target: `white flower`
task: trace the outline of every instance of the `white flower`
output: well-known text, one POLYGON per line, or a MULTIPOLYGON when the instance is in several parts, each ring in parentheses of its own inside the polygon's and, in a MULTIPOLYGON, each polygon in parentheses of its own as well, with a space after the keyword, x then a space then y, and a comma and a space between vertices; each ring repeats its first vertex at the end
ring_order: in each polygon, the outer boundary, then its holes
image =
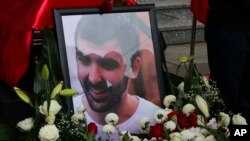
POLYGON ((102 132, 108 135, 110 135, 114 133, 115 131, 115 127, 111 124, 105 124, 102 128, 102 132))
POLYGON ((206 76, 205 77, 203 74, 202 79, 206 87, 209 88, 211 87, 208 80, 206 76))
POLYGON ((182 141, 181 137, 173 137, 169 140, 172 141, 182 141))
POLYGON ((159 109, 155 111, 154 116, 155 121, 159 123, 163 122, 166 118, 167 120, 167 111, 162 109, 159 109))
POLYGON ((227 127, 230 123, 230 116, 227 114, 223 112, 221 112, 220 111, 219 116, 218 126, 223 126, 227 127))
POLYGON ((192 127, 188 129, 193 133, 195 137, 197 136, 201 136, 202 135, 203 136, 201 132, 202 128, 198 127, 192 127))
POLYGON ((194 141, 204 141, 205 137, 203 136, 198 136, 194 138, 194 141))
POLYGON ((206 137, 204 141, 217 141, 214 137, 213 135, 210 135, 206 137))
POLYGON ((114 113, 110 113, 106 115, 105 118, 106 123, 115 125, 115 123, 116 125, 119 119, 118 115, 114 113))
POLYGON ((182 139, 183 140, 190 140, 194 138, 194 134, 189 130, 184 130, 180 132, 182 139))
POLYGON ((181 82, 177 87, 177 89, 179 92, 180 93, 184 92, 184 82, 181 82))
POLYGON ((211 133, 206 129, 204 128, 203 127, 200 131, 201 134, 205 136, 209 135, 211 133))
POLYGON ((18 127, 25 131, 29 131, 33 128, 34 124, 34 120, 31 116, 30 118, 27 118, 17 123, 17 127, 18 127))
POLYGON ((76 123, 80 123, 79 122, 84 120, 84 118, 85 118, 83 113, 82 112, 78 112, 74 114, 73 114, 71 118, 72 121, 76 123))
POLYGON ((82 113, 86 111, 86 108, 83 106, 81 106, 77 108, 77 112, 80 113, 82 113))
POLYGON ((185 105, 184 104, 182 111, 187 117, 193 112, 194 112, 195 108, 195 106, 189 103, 185 105))
POLYGON ((121 131, 119 134, 119 141, 123 141, 123 138, 126 133, 128 137, 131 138, 131 134, 127 131, 121 131))
POLYGON ((233 115, 232 119, 232 123, 235 125, 247 125, 246 119, 245 118, 240 115, 242 114, 236 114, 238 115, 233 115))
POLYGON ((204 100, 200 95, 196 95, 195 100, 198 107, 205 117, 208 118, 210 116, 208 106, 206 100, 205 102, 205 98, 204 100))
POLYGON ((165 96, 165 97, 163 101, 164 104, 167 109, 171 103, 176 101, 176 96, 172 95, 169 95, 165 96))
POLYGON ((181 134, 178 132, 174 132, 169 134, 170 140, 171 141, 181 141, 181 134))
POLYGON ((139 128, 142 133, 148 133, 150 129, 150 121, 148 117, 145 117, 140 121, 139 128))
POLYGON ((212 118, 212 120, 211 118, 207 124, 208 127, 212 129, 217 129, 217 123, 215 118, 212 118))
POLYGON ((55 125, 46 125, 42 127, 39 132, 39 139, 42 141, 56 141, 59 137, 59 131, 55 125))
POLYGON ((46 122, 51 125, 54 124, 55 118, 56 118, 54 114, 53 116, 52 114, 48 116, 45 118, 45 120, 46 122))
POLYGON ((166 113, 165 114, 167 115, 173 111, 172 109, 166 108, 164 109, 166 113))
POLYGON ((204 126, 205 120, 203 116, 201 115, 197 115, 197 124, 201 126, 204 126))
POLYGON ((46 100, 44 103, 44 104, 39 106, 40 113, 41 113, 47 116, 50 115, 55 115, 60 111, 61 107, 56 100, 51 100, 50 102, 49 113, 47 110, 47 105, 48 105, 46 100))
POLYGON ((176 126, 175 121, 174 123, 171 119, 170 121, 168 121, 164 124, 165 128, 170 130, 171 131, 175 130, 176 128, 176 126))

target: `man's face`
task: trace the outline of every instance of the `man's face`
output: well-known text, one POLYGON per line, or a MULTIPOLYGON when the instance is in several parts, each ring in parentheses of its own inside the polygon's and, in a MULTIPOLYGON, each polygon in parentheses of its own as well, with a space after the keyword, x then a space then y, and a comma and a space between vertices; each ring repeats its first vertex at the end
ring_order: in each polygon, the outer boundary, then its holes
POLYGON ((114 39, 99 45, 94 44, 86 40, 78 39, 77 46, 76 57, 77 63, 78 77, 85 93, 89 104, 92 109, 97 112, 105 112, 109 110, 120 103, 123 94, 127 88, 128 78, 124 76, 125 71, 126 67, 123 57, 120 51, 116 40, 114 39))

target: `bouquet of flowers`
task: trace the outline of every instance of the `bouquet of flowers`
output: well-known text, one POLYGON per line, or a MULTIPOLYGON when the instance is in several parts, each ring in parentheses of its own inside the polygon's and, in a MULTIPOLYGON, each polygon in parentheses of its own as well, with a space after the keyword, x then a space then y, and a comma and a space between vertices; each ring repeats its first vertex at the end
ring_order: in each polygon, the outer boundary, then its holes
MULTIPOLYGON (((66 88, 61 75, 59 63, 60 62, 56 43, 53 33, 49 28, 44 29, 44 46, 41 57, 36 62, 34 85, 34 98, 31 98, 28 93, 18 87, 14 87, 15 93, 25 102, 35 109, 35 113, 34 117, 29 117, 17 123, 17 127, 26 134, 20 139, 29 140, 54 141, 59 140, 68 141, 66 140, 92 141, 101 140, 110 141, 111 134, 118 134, 119 141, 149 141, 186 141, 190 140, 197 141, 225 141, 229 140, 230 133, 228 127, 230 124, 243 125, 247 125, 245 118, 239 114, 233 115, 230 113, 225 113, 225 105, 219 94, 219 91, 214 82, 207 77, 199 73, 194 64, 187 71, 186 76, 183 81, 177 86, 171 85, 171 94, 166 95, 163 101, 164 107, 158 110, 153 113, 156 123, 152 127, 148 117, 144 117, 138 125, 141 130, 141 134, 137 135, 133 135, 127 131, 120 131, 117 125, 119 118, 115 113, 108 113, 105 118, 106 124, 102 128, 103 133, 107 135, 106 139, 97 138, 97 127, 94 122, 88 124, 84 115, 85 107, 80 107, 77 112, 71 115, 68 107, 67 96, 71 96, 79 92, 72 89, 66 88)), ((183 56, 179 58, 180 64, 177 71, 181 65, 185 66, 194 58, 191 56, 183 56)))
POLYGON ((154 115, 157 124, 153 126, 149 126, 148 120, 143 119, 141 123, 141 128, 144 133, 149 134, 152 140, 159 140, 182 141, 225 141, 229 140, 230 133, 228 127, 230 124, 239 125, 247 125, 245 118, 239 114, 233 115, 230 113, 224 113, 225 105, 223 99, 220 98, 219 91, 215 83, 206 76, 200 74, 196 68, 195 64, 188 70, 185 64, 190 62, 193 58, 192 56, 183 56, 178 59, 180 63, 177 72, 180 66, 184 65, 187 70, 187 74, 183 81, 176 87, 172 86, 172 94, 165 96, 163 102, 166 109, 161 109, 155 112, 154 115))
POLYGON ((94 136, 97 130, 95 124, 88 124, 83 116, 84 108, 78 110, 78 112, 71 116, 69 111, 67 97, 78 93, 77 91, 65 87, 62 79, 59 62, 60 62, 56 43, 53 32, 47 27, 43 32, 43 36, 44 44, 41 57, 36 60, 35 74, 34 81, 34 96, 32 97, 24 90, 14 86, 14 90, 21 100, 33 107, 35 111, 35 115, 33 117, 29 117, 17 123, 17 126, 21 131, 27 133, 20 139, 29 140, 33 140, 52 141, 61 140, 65 141, 70 140, 94 140, 95 136, 94 136))

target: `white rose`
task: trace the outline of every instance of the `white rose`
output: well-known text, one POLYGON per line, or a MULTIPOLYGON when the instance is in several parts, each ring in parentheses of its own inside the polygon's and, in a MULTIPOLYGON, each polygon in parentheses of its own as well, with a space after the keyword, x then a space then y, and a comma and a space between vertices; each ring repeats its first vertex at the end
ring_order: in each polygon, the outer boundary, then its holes
POLYGON ((39 139, 42 141, 56 141, 59 137, 59 132, 56 126, 54 125, 46 125, 42 127, 39 132, 39 139))
POLYGON ((184 104, 182 111, 187 117, 193 112, 194 112, 195 108, 195 106, 189 103, 185 105, 184 104))
POLYGON ((105 118, 106 123, 115 125, 115 123, 116 125, 119 119, 118 115, 114 113, 110 113, 106 115, 105 118))
POLYGON ((227 127, 230 123, 230 116, 227 114, 223 112, 221 112, 220 111, 219 116, 218 126, 223 126, 227 127))
POLYGON ((48 107, 47 101, 44 102, 44 104, 39 106, 40 113, 41 113, 47 116, 50 115, 55 115, 60 111, 61 107, 56 100, 51 100, 49 109, 49 113, 47 110, 47 105, 48 107))
POLYGON ((194 134, 189 130, 183 130, 179 133, 181 134, 182 140, 190 140, 194 138, 194 134))
POLYGON ((205 139, 205 137, 203 136, 196 136, 194 139, 194 141, 204 141, 205 139))
POLYGON ((232 123, 235 125, 247 125, 246 119, 245 118, 240 115, 242 114, 236 114, 238 115, 233 115, 232 119, 232 123))
POLYGON ((171 131, 175 130, 176 129, 176 125, 175 122, 174 122, 170 120, 171 121, 167 121, 164 125, 165 128, 170 130, 171 131))
POLYGON ((115 127, 114 126, 110 124, 107 124, 102 127, 102 132, 108 135, 110 135, 114 133, 115 131, 115 127))
POLYGON ((30 118, 27 118, 17 123, 17 127, 18 127, 25 131, 29 131, 33 128, 34 124, 34 120, 31 116, 30 118))
POLYGON ((184 91, 184 82, 182 82, 177 86, 177 91, 178 89, 179 93, 183 93, 184 91))
POLYGON ((164 104, 167 109, 171 103, 176 101, 176 96, 172 95, 169 95, 165 96, 165 97, 163 101, 164 104))
POLYGON ((54 124, 55 118, 56 118, 55 115, 50 115, 46 117, 45 121, 49 124, 51 125, 54 124))
POLYGON ((169 134, 170 140, 171 141, 181 141, 181 134, 178 132, 174 132, 169 134))

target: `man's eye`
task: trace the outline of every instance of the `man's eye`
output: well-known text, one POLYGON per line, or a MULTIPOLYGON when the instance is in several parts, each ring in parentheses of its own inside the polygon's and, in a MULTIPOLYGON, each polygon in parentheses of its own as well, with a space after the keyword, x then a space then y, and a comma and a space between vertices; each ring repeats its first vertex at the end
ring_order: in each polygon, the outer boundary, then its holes
POLYGON ((120 66, 118 62, 112 59, 105 58, 100 60, 99 59, 98 64, 104 69, 109 70, 113 70, 119 67, 120 66))
POLYGON ((85 56, 79 56, 77 57, 80 62, 84 65, 87 66, 91 64, 91 59, 89 57, 85 56))

